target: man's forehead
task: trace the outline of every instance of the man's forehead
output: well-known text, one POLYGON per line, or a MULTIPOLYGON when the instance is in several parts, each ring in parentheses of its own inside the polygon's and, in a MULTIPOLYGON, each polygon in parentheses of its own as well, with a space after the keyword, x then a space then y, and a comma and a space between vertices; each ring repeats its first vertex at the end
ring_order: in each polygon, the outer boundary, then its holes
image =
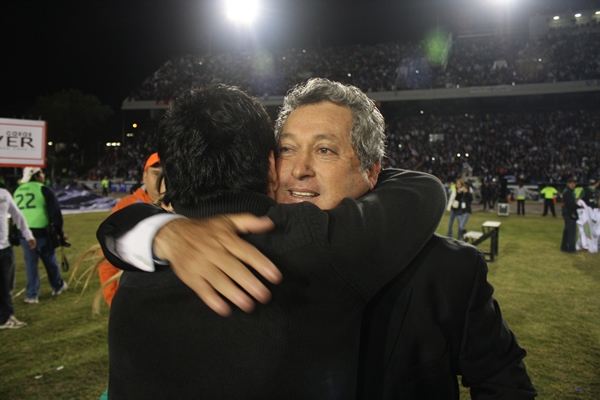
POLYGON ((341 141, 349 139, 353 124, 353 119, 351 110, 346 105, 341 105, 327 101, 317 103, 302 105, 291 112, 283 125, 280 139, 304 139, 309 137, 312 139, 323 139, 341 141))

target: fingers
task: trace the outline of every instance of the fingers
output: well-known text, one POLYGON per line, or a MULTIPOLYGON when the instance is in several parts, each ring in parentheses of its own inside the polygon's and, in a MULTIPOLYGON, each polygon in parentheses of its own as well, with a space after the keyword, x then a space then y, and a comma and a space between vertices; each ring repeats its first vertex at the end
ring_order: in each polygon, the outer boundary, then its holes
POLYGON ((275 226, 271 219, 267 217, 259 217, 249 214, 229 214, 220 216, 224 219, 230 222, 233 226, 237 233, 245 234, 250 233, 264 233, 274 229, 275 226))
POLYGON ((200 298, 206 305, 218 314, 224 317, 230 316, 231 312, 231 308, 207 282, 203 280, 197 280, 188 285, 200 298))
MULTIPOLYGON (((223 245, 231 254, 236 259, 251 267, 271 283, 276 284, 280 283, 282 279, 281 273, 273 263, 252 245, 237 236, 231 242, 223 243, 223 245)), ((247 272, 260 283, 249 271, 247 272)), ((242 268, 247 271, 246 267, 242 268)))
POLYGON ((220 293, 234 303, 246 301, 246 299, 251 300, 246 294, 246 291, 251 297, 264 304, 268 303, 271 298, 271 294, 268 288, 243 264, 234 257, 230 255, 216 261, 215 268, 205 275, 210 284, 220 293))
MULTIPOLYGON (((221 243, 231 254, 244 263, 250 266, 266 279, 270 282, 276 284, 281 282, 282 278, 281 273, 272 262, 253 246, 236 235, 230 235, 230 241, 225 241, 221 243)), ((275 226, 273 222, 267 217, 257 217, 250 214, 228 214, 220 217, 226 222, 229 222, 233 227, 237 233, 243 234, 250 233, 264 233, 272 230, 275 226)))
POLYGON ((212 309, 220 315, 227 316, 231 311, 230 307, 221 296, 230 301, 245 312, 251 312, 255 305, 253 299, 266 304, 271 298, 270 291, 248 268, 244 263, 248 265, 271 282, 276 283, 281 282, 281 274, 274 264, 254 247, 239 237, 237 233, 264 232, 274 228, 272 221, 267 218, 260 218, 247 214, 223 216, 204 220, 178 219, 170 222, 160 229, 154 239, 153 249, 156 256, 169 261, 175 274, 189 287, 212 309))

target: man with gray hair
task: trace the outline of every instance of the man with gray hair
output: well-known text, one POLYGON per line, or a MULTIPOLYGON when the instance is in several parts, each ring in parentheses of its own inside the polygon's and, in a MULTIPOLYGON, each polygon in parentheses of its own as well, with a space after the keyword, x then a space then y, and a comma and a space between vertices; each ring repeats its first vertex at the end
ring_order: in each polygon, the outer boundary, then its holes
MULTIPOLYGON (((298 388, 296 380, 307 374, 302 365, 310 361, 313 374, 305 388, 318 388, 325 373, 335 389, 311 393, 310 398, 459 399, 457 375, 463 375, 463 384, 471 387, 473 398, 531 399, 536 395, 521 360, 526 355, 503 320, 486 278, 487 268, 482 253, 470 245, 435 235, 423 245, 414 237, 409 244, 406 237, 423 234, 423 223, 429 225, 431 216, 427 207, 398 195, 400 189, 417 182, 406 180, 390 191, 390 171, 380 171, 380 159, 383 154, 383 118, 372 102, 356 88, 317 78, 295 88, 288 93, 276 125, 278 144, 277 172, 278 180, 274 196, 277 202, 312 208, 309 202, 328 212, 317 213, 302 231, 318 235, 324 247, 313 247, 293 237, 294 230, 285 225, 295 218, 281 219, 279 212, 269 212, 277 228, 272 237, 280 235, 299 246, 292 254, 283 247, 274 254, 253 239, 249 239, 281 268, 283 282, 277 286, 262 282, 245 268, 237 259, 252 267, 269 281, 275 282, 272 264, 244 242, 236 242, 231 225, 244 232, 257 230, 249 222, 231 217, 229 221, 174 219, 159 230, 137 227, 123 236, 142 217, 155 214, 146 221, 166 218, 162 212, 129 208, 112 216, 100 226, 98 237, 106 255, 117 267, 153 270, 152 247, 157 258, 168 260, 174 273, 214 310, 225 316, 233 311, 216 291, 246 312, 254 308, 251 297, 265 303, 273 291, 273 301, 252 313, 259 320, 284 304, 285 312, 279 324, 291 322, 314 326, 323 340, 339 327, 338 340, 343 338, 347 352, 344 363, 332 368, 331 360, 313 358, 317 346, 297 348, 301 353, 285 358, 282 365, 260 379, 244 397, 257 398, 254 388, 267 387, 261 398, 277 398, 283 394, 290 398, 307 398, 307 391, 281 391, 281 384, 298 388), (331 260, 345 283, 354 282, 366 309, 360 306, 362 322, 358 328, 347 314, 327 315, 331 307, 341 310, 353 302, 341 282, 326 287, 314 285, 328 273, 331 260), (144 250, 133 255, 123 253, 137 247, 126 243, 140 243, 136 230, 149 233, 144 250), (363 290, 383 278, 386 282, 373 297, 363 290), (328 255, 314 270, 305 262, 310 256, 328 255), (416 216, 411 222, 398 224, 398 217, 405 214, 416 216), (345 340, 357 330, 361 330, 359 342, 345 340), (296 367, 294 377, 282 378, 281 373, 296 367), (398 272, 391 278, 380 275, 390 268, 398 272), (297 300, 285 306, 291 292, 297 300), (406 248, 417 245, 417 256, 406 248), (352 279, 364 273, 361 282, 352 279), (331 298, 322 290, 331 290, 331 298), (305 281, 303 289, 296 285, 305 281)), ((282 338, 269 335, 272 344, 265 353, 282 352, 277 343, 282 338)), ((225 361, 237 365, 245 360, 243 352, 225 361)), ((165 160, 167 194, 172 189, 165 160)), ((228 320, 245 315, 235 308, 228 320)), ((299 327, 287 332, 291 341, 299 327)), ((257 345, 246 343, 248 352, 257 345)), ((206 384, 199 373, 198 385, 206 384)), ((271 210, 288 210, 280 205, 271 210)), ((253 364, 264 366, 262 359, 253 364)), ((432 211, 438 216, 437 204, 432 211)))
MULTIPOLYGON (((263 235, 246 235, 246 249, 254 245, 280 267, 265 282, 275 300, 249 314, 235 307, 227 319, 213 312, 178 278, 177 259, 170 268, 157 266, 152 274, 125 271, 112 303, 109 327, 110 374, 108 391, 110 399, 283 398, 354 398, 356 393, 362 313, 369 299, 404 269, 435 230, 445 204, 442 185, 431 175, 394 170, 380 172, 380 159, 376 152, 364 171, 348 137, 354 121, 348 107, 336 104, 306 104, 293 111, 284 125, 279 145, 275 139, 269 119, 262 105, 239 90, 222 84, 189 90, 173 102, 159 126, 158 150, 167 188, 163 201, 170 203, 179 215, 163 213, 152 205, 134 204, 111 215, 98 231, 118 237, 118 226, 126 226, 142 214, 176 219, 160 230, 169 243, 169 232, 176 234, 180 255, 185 259, 191 248, 219 237, 218 224, 234 223, 237 216, 223 217, 227 213, 248 212, 269 217, 276 229, 263 235), (215 220, 200 221, 214 228, 200 238, 175 229, 190 227, 180 215, 191 217, 221 216, 215 220), (293 204, 277 205, 267 194, 279 192, 275 169, 288 170, 292 176, 280 194, 293 204), (360 199, 343 198, 349 189, 353 197, 363 195, 360 199), (409 231, 403 226, 421 225, 409 231), (425 219, 417 215, 432 211, 425 219), (276 167, 275 154, 279 146, 279 156, 276 167), (326 172, 337 171, 338 177, 326 172)), ((110 257, 110 249, 120 252, 121 244, 100 238, 106 258, 119 268, 123 262, 110 257)), ((142 268, 154 268, 149 243, 140 259, 142 268)), ((159 246, 154 246, 155 256, 171 261, 174 257, 159 246)), ((348 98, 364 94, 338 86, 348 98)), ((370 133, 378 135, 383 150, 383 124, 370 133)), ((242 278, 240 286, 255 295, 242 278)), ((378 112, 374 106, 364 118, 378 112)), ((213 268, 207 276, 219 274, 213 268)), ((247 255, 245 248, 236 254, 247 255)))

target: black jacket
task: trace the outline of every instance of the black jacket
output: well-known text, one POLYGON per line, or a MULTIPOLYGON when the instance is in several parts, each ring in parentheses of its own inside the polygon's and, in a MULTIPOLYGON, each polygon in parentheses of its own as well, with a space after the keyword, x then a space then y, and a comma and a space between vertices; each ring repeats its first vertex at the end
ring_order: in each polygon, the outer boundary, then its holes
MULTIPOLYGON (((137 272, 124 274, 112 306, 109 328, 110 371, 109 392, 110 399, 137 398, 351 399, 357 396, 372 399, 381 396, 381 380, 404 398, 422 399, 423 390, 439 383, 443 398, 457 398, 456 375, 462 371, 478 374, 479 360, 492 361, 494 374, 473 375, 474 385, 505 386, 501 394, 519 394, 524 382, 530 382, 520 361, 524 354, 505 325, 491 297, 491 287, 485 280, 485 267, 478 264, 481 254, 471 246, 461 245, 469 250, 457 255, 458 269, 448 271, 469 290, 465 291, 460 283, 440 282, 433 276, 448 266, 442 262, 406 269, 411 260, 424 254, 421 250, 436 227, 445 204, 441 186, 425 183, 425 174, 384 171, 376 189, 358 200, 345 199, 335 210, 322 211, 307 203, 274 207, 266 213, 276 222, 277 230, 271 234, 247 236, 248 240, 262 251, 281 269, 284 279, 280 285, 270 287, 274 296, 271 303, 248 315, 236 309, 230 318, 222 318, 211 311, 167 268, 151 274, 137 272), (416 288, 420 301, 406 303, 404 288, 399 292, 398 303, 406 305, 406 310, 393 311, 388 321, 400 321, 408 338, 423 337, 422 342, 402 344, 392 351, 393 356, 385 375, 365 372, 381 366, 380 349, 372 343, 389 343, 397 334, 395 330, 378 327, 370 316, 386 312, 386 304, 377 299, 386 294, 380 290, 405 276, 418 277, 421 267, 433 284, 461 289, 461 294, 448 292, 445 299, 425 295, 430 289, 425 286, 416 288), (437 361, 439 374, 419 381, 403 379, 416 370, 427 370, 431 361, 437 361), (413 326, 401 323, 406 317, 421 314, 428 316, 413 326), (463 300, 480 290, 483 294, 467 304, 463 300), (467 354, 462 354, 464 342, 476 344, 467 354), (485 307, 473 315, 469 304, 485 307), (448 336, 443 336, 438 329, 448 324, 448 336), (468 318, 474 330, 465 331, 468 318), (439 348, 448 348, 447 355, 439 354, 439 348), (457 360, 466 355, 464 365, 457 360), (515 376, 503 372, 515 370, 515 376)), ((108 259, 116 266, 133 270, 112 253, 113 238, 132 227, 140 218, 162 211, 149 205, 133 205, 110 216, 99 228, 98 237, 108 259)), ((185 213, 206 216, 218 209, 218 213, 246 211, 263 214, 270 205, 262 195, 238 194, 185 213)), ((522 393, 535 393, 530 383, 522 393)))

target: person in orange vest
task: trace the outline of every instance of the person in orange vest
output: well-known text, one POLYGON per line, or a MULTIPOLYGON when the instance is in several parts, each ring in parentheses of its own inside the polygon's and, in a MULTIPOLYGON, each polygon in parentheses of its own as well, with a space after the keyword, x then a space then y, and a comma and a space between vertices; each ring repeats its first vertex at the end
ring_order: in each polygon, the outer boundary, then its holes
MULTIPOLYGON (((113 213, 129 205, 140 202, 147 203, 157 203, 159 199, 160 195, 158 184, 162 169, 158 153, 153 153, 147 160, 145 164, 142 179, 143 185, 132 194, 125 197, 119 201, 111 211, 113 213)), ((98 267, 98 273, 102 286, 113 276, 122 270, 115 267, 105 259, 98 267)), ((103 289, 103 295, 109 307, 118 288, 118 280, 114 280, 103 289)))

